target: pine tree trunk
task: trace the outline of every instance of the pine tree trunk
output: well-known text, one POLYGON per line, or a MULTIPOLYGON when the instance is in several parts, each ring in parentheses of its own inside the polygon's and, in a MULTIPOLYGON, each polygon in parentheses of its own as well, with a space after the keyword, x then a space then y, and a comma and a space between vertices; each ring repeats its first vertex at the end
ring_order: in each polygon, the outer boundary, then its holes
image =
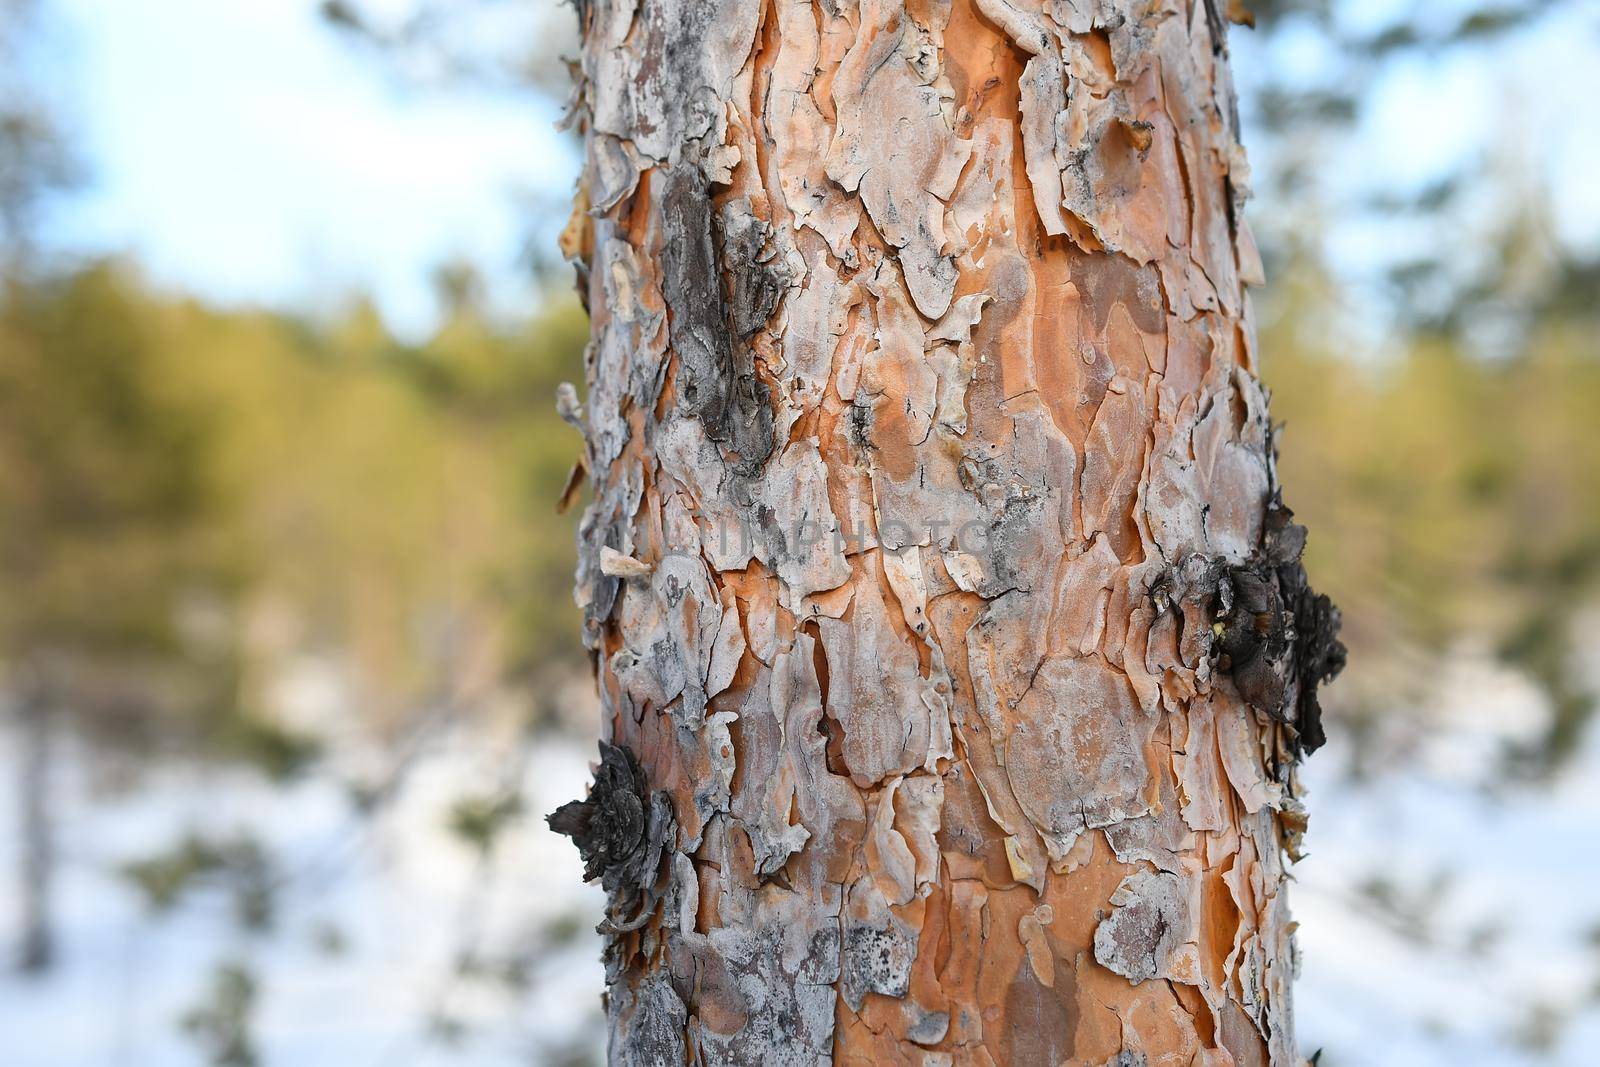
POLYGON ((1271 436, 1245 291, 1261 270, 1238 210, 1247 189, 1221 21, 1210 0, 928 0, 595 0, 583 7, 582 86, 576 109, 588 152, 576 210, 563 240, 593 317, 586 407, 563 406, 584 429, 595 498, 582 523, 578 590, 603 706, 603 760, 590 796, 552 815, 605 885, 611 1061, 622 1064, 1275 1064, 1296 1062, 1290 993, 1294 960, 1282 861, 1303 826, 1292 768, 1321 738, 1314 686, 1342 661, 1332 606, 1308 590, 1298 561, 1303 532, 1278 503, 1271 436))

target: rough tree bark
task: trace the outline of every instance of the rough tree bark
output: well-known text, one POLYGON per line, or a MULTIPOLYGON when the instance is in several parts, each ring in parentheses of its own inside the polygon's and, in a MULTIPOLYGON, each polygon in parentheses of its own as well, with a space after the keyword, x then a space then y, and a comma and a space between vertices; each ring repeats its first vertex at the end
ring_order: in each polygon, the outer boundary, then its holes
POLYGON ((566 390, 562 407, 583 430, 595 498, 581 525, 578 589, 603 706, 603 759, 589 797, 552 815, 605 885, 611 1061, 622 1064, 1250 1064, 1296 1062, 1290 995, 1294 953, 1283 862, 1304 826, 1293 766, 1321 737, 1314 688, 1342 662, 1335 610, 1308 590, 1298 560, 1304 533, 1281 506, 1245 288, 1261 274, 1240 210, 1248 182, 1226 62, 1225 26, 1212 0, 652 0, 591 0, 580 8, 584 52, 574 112, 588 150, 576 209, 563 239, 594 320, 584 407, 566 390))

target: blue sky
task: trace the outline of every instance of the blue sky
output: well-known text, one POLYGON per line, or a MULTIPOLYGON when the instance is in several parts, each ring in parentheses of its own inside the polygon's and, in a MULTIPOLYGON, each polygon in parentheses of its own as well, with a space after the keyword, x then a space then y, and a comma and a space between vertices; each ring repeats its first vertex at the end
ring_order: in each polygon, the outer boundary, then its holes
MULTIPOLYGON (((217 300, 326 310, 358 291, 371 291, 393 326, 415 336, 437 320, 428 271, 446 259, 467 258, 485 272, 499 308, 527 307, 531 293, 522 254, 532 197, 559 215, 576 169, 575 153, 555 128, 558 104, 535 96, 472 91, 408 91, 319 20, 314 0, 48 0, 54 23, 49 70, 92 182, 51 217, 45 242, 65 252, 131 254, 157 283, 217 300)), ((1420 188, 1496 140, 1550 181, 1551 215, 1571 244, 1600 247, 1600 163, 1600 19, 1581 3, 1534 31, 1489 45, 1398 61, 1381 79, 1354 139, 1327 165, 1345 190, 1420 188)), ((1330 251, 1342 272, 1358 275, 1405 243, 1426 244, 1428 235, 1385 220, 1344 219, 1330 235, 1330 251)), ((1315 74, 1326 58, 1319 36, 1279 34, 1275 66, 1315 74)), ((1262 57, 1260 40, 1243 31, 1234 35, 1235 66, 1246 89, 1262 57)), ((1355 0, 1345 15, 1377 28, 1390 20, 1400 0, 1355 0)), ((364 0, 364 9, 405 11, 414 0, 364 0)), ((1481 203, 1462 207, 1461 227, 1481 225, 1481 203)), ((1426 13, 1448 23, 1453 0, 1435 0, 1426 13)), ((1251 210, 1259 217, 1273 208, 1259 199, 1251 210)), ((557 0, 527 0, 543 12, 557 0)), ((1245 132, 1258 158, 1265 147, 1245 132)))
POLYGON ((71 251, 132 253, 156 282, 223 301, 325 307, 362 288, 374 291, 387 317, 407 331, 426 329, 436 314, 427 272, 443 260, 465 256, 486 270, 504 303, 526 292, 517 263, 527 231, 526 196, 556 196, 570 188, 577 158, 554 128, 558 106, 534 96, 407 91, 318 19, 315 0, 56 0, 53 13, 53 71, 76 146, 88 165, 90 185, 55 211, 45 235, 50 246, 71 251))

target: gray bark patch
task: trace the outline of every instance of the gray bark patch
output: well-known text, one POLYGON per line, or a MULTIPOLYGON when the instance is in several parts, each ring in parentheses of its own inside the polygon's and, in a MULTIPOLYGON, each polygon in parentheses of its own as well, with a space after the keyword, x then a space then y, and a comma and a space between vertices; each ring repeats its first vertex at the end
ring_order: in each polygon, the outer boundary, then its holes
POLYGON ((611 985, 610 994, 617 1002, 611 1013, 610 1062, 617 1067, 680 1067, 687 1059, 687 1051, 683 1035, 687 1017, 685 1005, 671 984, 669 975, 662 969, 643 976, 635 988, 629 988, 624 982, 611 985))
MULTIPOLYGON (((671 313, 669 335, 679 359, 678 395, 682 411, 701 421, 709 438, 731 448, 739 456, 738 471, 749 477, 758 472, 773 450, 774 432, 767 387, 756 376, 748 347, 735 345, 722 292, 714 236, 714 217, 708 182, 696 167, 682 165, 660 171, 665 186, 662 195, 664 241, 662 267, 665 300, 671 313)), ((758 307, 761 298, 752 295, 745 299, 758 307)))
POLYGON ((918 934, 893 915, 886 915, 882 925, 852 922, 846 924, 844 936, 842 995, 853 1011, 859 1011, 867 993, 877 993, 898 998, 905 997, 909 990, 910 976, 917 952, 918 934))
POLYGON ((717 235, 722 263, 729 286, 729 309, 734 331, 740 340, 748 339, 767 324, 791 281, 791 275, 770 245, 773 229, 768 223, 753 214, 749 199, 741 199, 724 206, 717 216, 717 235))
POLYGON ((830 1061, 834 1036, 836 993, 832 984, 838 977, 839 943, 837 925, 829 921, 806 935, 806 929, 822 917, 800 913, 786 915, 787 922, 758 923, 753 931, 720 928, 711 934, 711 956, 700 957, 724 1008, 732 1006, 741 1020, 736 1033, 719 1033, 703 1021, 697 1035, 703 1062, 736 1067, 813 1067, 830 1061))
POLYGON ((1103 966, 1135 983, 1171 974, 1173 956, 1184 942, 1189 925, 1189 910, 1183 881, 1175 875, 1141 871, 1124 879, 1111 898, 1113 912, 1096 927, 1094 942, 1095 959, 1103 966))

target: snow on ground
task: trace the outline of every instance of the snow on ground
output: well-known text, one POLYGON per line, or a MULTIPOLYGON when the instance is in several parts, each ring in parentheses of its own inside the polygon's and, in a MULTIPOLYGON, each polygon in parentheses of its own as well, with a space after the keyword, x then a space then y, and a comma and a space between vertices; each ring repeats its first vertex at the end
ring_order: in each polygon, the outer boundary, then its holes
MULTIPOLYGON (((446 738, 418 761, 385 813, 369 823, 353 815, 346 791, 326 780, 278 789, 247 773, 171 769, 148 777, 133 794, 95 799, 77 765, 60 780, 62 869, 58 880, 59 964, 45 979, 0 978, 0 1062, 9 1067, 165 1067, 203 1062, 177 1021, 202 998, 216 962, 243 958, 255 968, 262 993, 253 1027, 262 1064, 301 1067, 540 1063, 551 1048, 597 1044, 602 973, 593 929, 603 897, 583 882, 575 850, 531 816, 500 837, 491 872, 447 827, 449 808, 459 796, 495 786, 505 757, 464 732, 446 738), (169 847, 190 830, 225 836, 248 828, 269 842, 287 874, 274 930, 254 937, 237 931, 228 900, 206 893, 155 919, 117 868, 169 847), (573 932, 571 942, 537 959, 525 994, 481 982, 449 982, 465 929, 489 955, 514 945, 553 922, 573 932), (441 1011, 459 1022, 487 1024, 454 1044, 428 1039, 425 1024, 441 1011), (337 929, 343 948, 329 952, 326 931, 337 929)), ((527 812, 539 814, 583 792, 589 746, 554 740, 535 749, 522 774, 527 812)), ((16 746, 6 743, 4 775, 10 773, 16 746)), ((15 844, 8 833, 4 869, 9 872, 15 844)), ((14 827, 15 812, 3 809, 0 826, 14 827)))
MULTIPOLYGON (((9 1067, 176 1067, 202 1061, 176 1021, 201 997, 217 960, 247 958, 262 982, 254 1029, 264 1067, 549 1063, 556 1049, 597 1048, 601 974, 592 927, 602 902, 568 843, 550 834, 538 816, 582 792, 592 748, 573 740, 542 740, 519 770, 504 740, 458 727, 432 739, 382 814, 368 823, 353 815, 347 792, 326 775, 283 789, 243 771, 171 767, 146 775, 132 793, 97 792, 82 753, 69 747, 56 786, 61 805, 60 964, 43 980, 0 979, 0 1062, 9 1067), (272 934, 239 933, 224 900, 203 895, 154 920, 116 867, 169 846, 189 829, 223 833, 244 828, 268 841, 289 873, 272 934), (489 868, 445 826, 450 805, 465 792, 490 790, 508 773, 521 775, 527 814, 497 845, 489 868), (523 989, 448 979, 464 936, 492 953, 553 925, 572 936, 539 954, 523 989), (427 1038, 425 1021, 441 1013, 472 1026, 457 1044, 427 1038), (329 952, 320 931, 341 930, 343 951, 329 952)), ((1304 1050, 1324 1049, 1323 1067, 1550 1063, 1587 1066, 1600 1042, 1600 956, 1588 932, 1599 923, 1600 739, 1594 738, 1553 786, 1491 795, 1479 786, 1496 746, 1528 729, 1530 690, 1480 662, 1468 662, 1443 687, 1433 742, 1373 778, 1350 781, 1338 737, 1305 767, 1313 815, 1308 858, 1294 869, 1293 902, 1304 960, 1296 1012, 1304 1050), (1539 1022, 1564 1023, 1538 1050, 1539 1022)), ((17 755, 12 737, 0 736, 0 773, 9 781, 17 755)), ((12 793, 0 794, 0 826, 15 826, 12 793)), ((0 875, 10 871, 16 835, 6 832, 0 875)))
POLYGON ((1585 746, 1551 785, 1490 792, 1481 784, 1494 778, 1491 758, 1504 742, 1523 739, 1539 721, 1536 693, 1514 676, 1470 656, 1450 669, 1441 687, 1428 740, 1403 763, 1367 780, 1351 781, 1341 774, 1347 758, 1337 736, 1304 767, 1312 815, 1308 857, 1294 868, 1293 906, 1304 965, 1296 996, 1301 1047, 1308 1053, 1324 1046, 1323 1067, 1418 1067, 1436 1064, 1593 1064, 1600 1035, 1600 818, 1600 734, 1591 729, 1585 746), (1377 900, 1399 900, 1399 908, 1386 908, 1361 888, 1381 874, 1393 885, 1377 900), (1565 1024, 1541 1038, 1540 1015, 1565 1024))

